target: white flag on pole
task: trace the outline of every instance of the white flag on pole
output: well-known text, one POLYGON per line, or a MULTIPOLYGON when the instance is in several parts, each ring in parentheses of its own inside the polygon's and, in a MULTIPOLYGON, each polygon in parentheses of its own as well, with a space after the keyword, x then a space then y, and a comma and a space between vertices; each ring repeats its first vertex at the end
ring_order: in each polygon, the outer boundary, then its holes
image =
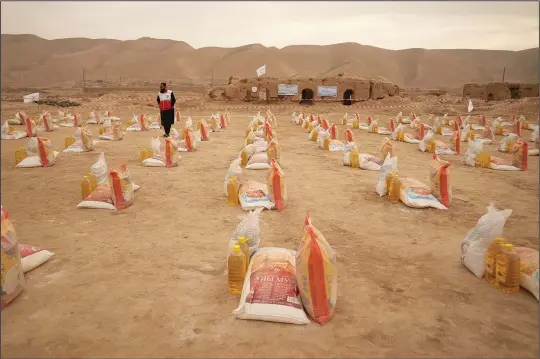
POLYGON ((25 103, 29 103, 37 101, 39 101, 39 93, 33 93, 31 94, 25 95, 23 98, 23 102, 25 103))
POLYGON ((262 66, 256 70, 257 74, 258 78, 259 77, 265 74, 266 72, 266 64, 262 66))
POLYGON ((474 109, 472 102, 473 101, 469 99, 468 107, 468 111, 469 113, 473 111, 472 110, 474 109))

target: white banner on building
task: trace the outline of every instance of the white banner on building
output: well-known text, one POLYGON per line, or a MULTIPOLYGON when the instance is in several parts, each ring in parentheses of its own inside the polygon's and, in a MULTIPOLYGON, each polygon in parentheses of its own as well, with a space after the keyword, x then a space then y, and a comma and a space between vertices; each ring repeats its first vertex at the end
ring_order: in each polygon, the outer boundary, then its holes
POLYGON ((278 95, 281 96, 294 96, 298 94, 298 90, 299 86, 296 84, 278 84, 278 95))
POLYGON ((252 87, 252 92, 255 93, 257 92, 257 87, 252 87))
POLYGON ((337 86, 318 86, 318 96, 323 97, 337 97, 337 86))
POLYGON ((23 102, 26 103, 31 103, 37 101, 39 101, 39 93, 33 93, 31 94, 25 95, 23 98, 23 102))
POLYGON ((265 74, 266 72, 266 64, 262 66, 256 70, 257 74, 258 78, 259 77, 265 74))

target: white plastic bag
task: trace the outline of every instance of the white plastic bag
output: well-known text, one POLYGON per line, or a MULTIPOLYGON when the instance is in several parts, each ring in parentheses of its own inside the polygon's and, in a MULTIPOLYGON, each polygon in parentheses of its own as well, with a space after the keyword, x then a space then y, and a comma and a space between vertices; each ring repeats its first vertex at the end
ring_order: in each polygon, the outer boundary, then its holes
POLYGON ((484 275, 485 267, 485 258, 488 246, 498 237, 503 237, 504 226, 508 218, 512 213, 512 209, 501 210, 497 210, 492 203, 487 208, 487 214, 483 215, 478 221, 475 227, 468 232, 461 244, 461 262, 474 274, 481 279, 484 275))
POLYGON ((237 159, 233 160, 230 165, 226 174, 224 182, 224 193, 226 197, 228 194, 228 192, 227 188, 229 179, 233 176, 236 176, 238 180, 241 178, 243 171, 242 172, 242 167, 240 166, 241 160, 237 158, 237 159))
POLYGON ((153 157, 159 157, 161 154, 161 143, 159 138, 158 137, 156 138, 152 138, 151 144, 152 148, 153 157))
POLYGON ((264 208, 258 208, 253 211, 248 212, 243 218, 241 222, 237 226, 229 241, 228 248, 228 253, 231 253, 232 247, 236 244, 239 237, 243 237, 247 240, 246 242, 249 247, 249 252, 251 256, 259 247, 260 241, 260 229, 259 222, 260 214, 264 208))
POLYGON ((539 135, 539 128, 540 127, 536 126, 530 136, 530 141, 533 142, 537 142, 539 135))
POLYGON ((388 153, 382 165, 378 176, 375 190, 378 195, 382 197, 386 195, 387 190, 386 177, 389 172, 397 172, 398 168, 397 167, 397 157, 390 157, 390 153, 388 153))

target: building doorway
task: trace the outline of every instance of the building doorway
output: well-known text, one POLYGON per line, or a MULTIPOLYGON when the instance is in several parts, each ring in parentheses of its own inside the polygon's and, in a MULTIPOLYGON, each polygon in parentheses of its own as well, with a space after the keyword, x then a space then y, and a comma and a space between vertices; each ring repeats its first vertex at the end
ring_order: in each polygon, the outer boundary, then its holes
POLYGON ((519 86, 510 86, 509 88, 511 96, 511 99, 518 99, 519 97, 519 86))
POLYGON ((348 89, 344 91, 343 98, 343 105, 347 105, 348 106, 352 104, 352 100, 354 92, 350 89, 348 89))
POLYGON ((314 95, 312 90, 308 88, 304 89, 303 89, 301 93, 302 97, 300 104, 304 104, 311 105, 313 104, 313 99, 314 95))
POLYGON ((261 101, 266 101, 267 99, 267 90, 264 88, 259 88, 258 95, 258 99, 261 101))

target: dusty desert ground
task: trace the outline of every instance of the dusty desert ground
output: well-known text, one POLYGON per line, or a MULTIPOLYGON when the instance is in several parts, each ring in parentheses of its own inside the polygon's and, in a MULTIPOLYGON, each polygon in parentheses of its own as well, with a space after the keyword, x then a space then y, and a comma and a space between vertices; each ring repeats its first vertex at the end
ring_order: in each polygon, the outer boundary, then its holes
MULTIPOLYGON (((324 328, 312 323, 306 326, 236 320, 231 313, 240 298, 227 293, 225 265, 227 243, 244 211, 228 205, 223 193, 223 180, 230 162, 241 150, 246 124, 257 110, 231 108, 232 127, 215 134, 194 153, 185 153, 178 168, 144 168, 138 161, 140 147, 150 145, 151 136, 158 132, 126 133, 123 142, 98 142, 95 153, 61 155, 57 164, 51 168, 15 169, 14 151, 28 140, 2 141, 1 191, 3 205, 8 209, 20 241, 52 250, 57 255, 49 262, 26 275, 27 289, 2 312, 2 357, 66 358, 71 357, 372 357, 538 357, 538 301, 529 293, 503 294, 483 280, 478 279, 460 263, 460 242, 492 201, 498 207, 514 210, 505 227, 505 238, 517 245, 538 248, 538 157, 529 157, 529 171, 510 173, 467 167, 460 163, 461 156, 443 157, 453 162, 451 171, 454 200, 449 211, 431 209, 415 210, 380 197, 374 191, 377 173, 342 166, 342 153, 321 151, 302 128, 289 123, 293 108, 270 107, 280 122, 277 131, 282 148, 289 198, 284 212, 264 211, 261 217, 261 245, 296 249, 305 212, 310 212, 315 223, 338 253, 339 271, 338 306, 332 319, 324 328), (110 167, 127 163, 137 184, 141 186, 131 207, 119 213, 101 210, 76 210, 80 197, 80 182, 102 150, 110 167)), ((419 152, 416 145, 396 143, 400 172, 428 183, 430 155, 419 152)), ((154 116, 158 109, 115 100, 85 101, 78 109, 86 119, 91 108, 109 109, 124 119, 142 110, 154 116)), ((376 154, 383 137, 354 130, 359 150, 376 154)), ((357 112, 340 106, 326 107, 320 105, 305 111, 323 113, 338 124, 345 111, 357 112)), ((224 107, 218 103, 182 111, 197 121, 224 107)), ((37 114, 36 105, 3 102, 3 119, 21 109, 37 114)), ((74 129, 62 128, 48 136, 59 151, 74 129)), ((373 109, 358 109, 361 116, 393 117, 400 109, 373 109)), ((264 180, 265 171, 248 171, 247 178, 264 180)), ((99 125, 89 125, 95 136, 99 125)), ((497 154, 495 144, 488 148, 497 154)))

